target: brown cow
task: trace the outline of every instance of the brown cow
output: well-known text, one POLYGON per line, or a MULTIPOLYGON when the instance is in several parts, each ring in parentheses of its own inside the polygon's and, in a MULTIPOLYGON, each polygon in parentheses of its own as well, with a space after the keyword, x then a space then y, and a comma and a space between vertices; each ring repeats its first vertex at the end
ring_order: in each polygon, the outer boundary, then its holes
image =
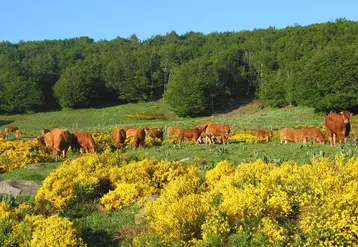
POLYGON ((125 147, 126 133, 125 129, 115 128, 112 133, 114 141, 115 146, 117 149, 121 149, 125 147))
POLYGON ((346 143, 349 135, 350 125, 350 121, 349 123, 350 117, 354 114, 348 111, 344 111, 339 114, 335 113, 329 113, 325 118, 325 125, 326 129, 329 139, 330 143, 332 146, 336 146, 336 140, 337 138, 340 143, 342 143, 342 138, 344 138, 344 142, 346 143))
POLYGON ((22 134, 22 132, 18 129, 14 132, 16 137, 17 138, 21 138, 22 134))
POLYGON ((209 141, 211 144, 214 140, 214 138, 219 139, 221 139, 223 144, 225 144, 225 140, 227 144, 228 142, 228 138, 231 130, 230 127, 224 124, 216 123, 211 123, 209 124, 208 124, 205 130, 205 132, 201 135, 206 137, 206 143, 209 141))
POLYGON ((149 135, 150 137, 155 138, 159 138, 162 142, 163 140, 163 130, 158 128, 159 129, 155 129, 151 130, 150 134, 149 135))
POLYGON ((11 132, 15 133, 16 130, 19 130, 18 127, 14 126, 6 126, 5 129, 5 133, 11 132))
POLYGON ((202 133, 206 130, 207 126, 206 125, 204 126, 192 129, 180 129, 180 131, 178 135, 179 143, 179 144, 183 142, 184 138, 195 141, 196 143, 200 143, 200 137, 202 133))
POLYGON ((168 136, 173 135, 178 136, 180 132, 181 128, 176 127, 172 126, 169 126, 167 129, 167 134, 168 136))
POLYGON ((263 138, 268 138, 268 141, 270 141, 273 135, 273 131, 271 130, 263 130, 259 129, 257 130, 256 131, 256 139, 263 138))
POLYGON ((131 136, 135 137, 136 134, 138 130, 143 129, 146 135, 149 131, 149 128, 147 127, 144 128, 122 128, 126 131, 126 135, 127 137, 131 136))
POLYGON ((68 149, 72 144, 72 134, 68 131, 64 129, 55 128, 44 136, 45 138, 46 147, 47 147, 51 148, 54 155, 56 155, 56 159, 60 158, 61 154, 63 158, 66 158, 66 154, 68 149))
POLYGON ((304 128, 302 129, 303 135, 303 142, 306 142, 308 140, 312 141, 312 143, 316 143, 317 142, 321 144, 325 144, 325 141, 323 133, 319 130, 321 129, 313 128, 304 128))
POLYGON ((44 135, 49 132, 51 131, 48 129, 43 128, 39 131, 41 131, 42 135, 44 135))
POLYGON ((78 150, 80 150, 81 153, 85 152, 86 153, 90 151, 92 152, 96 152, 96 145, 92 136, 91 133, 87 132, 78 132, 76 131, 72 133, 72 142, 71 149, 72 147, 73 151, 78 150))
POLYGON ((302 130, 298 130, 287 128, 285 128, 280 131, 280 141, 282 144, 284 140, 286 144, 288 142, 293 142, 297 143, 303 141, 303 132, 302 130))
POLYGON ((145 139, 146 133, 144 129, 140 128, 138 128, 134 136, 134 143, 132 144, 132 148, 135 149, 139 147, 139 146, 144 147, 145 145, 145 139))

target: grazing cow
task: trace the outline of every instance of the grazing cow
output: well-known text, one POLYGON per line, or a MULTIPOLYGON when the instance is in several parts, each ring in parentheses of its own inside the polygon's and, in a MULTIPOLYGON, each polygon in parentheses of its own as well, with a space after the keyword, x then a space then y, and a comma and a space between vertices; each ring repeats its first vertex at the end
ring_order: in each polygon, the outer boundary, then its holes
POLYGON ((202 133, 206 130, 207 126, 206 125, 204 126, 192 129, 181 129, 178 135, 179 143, 179 144, 183 142, 184 138, 195 141, 196 143, 200 143, 200 137, 202 133))
POLYGON ((135 135, 134 136, 134 143, 132 144, 132 148, 135 149, 139 147, 139 146, 144 147, 145 145, 145 141, 146 131, 144 129, 140 128, 139 127, 136 131, 135 135))
POLYGON ((217 141, 221 139, 223 144, 225 144, 225 140, 227 144, 228 142, 228 138, 231 130, 230 127, 224 124, 215 123, 211 123, 207 125, 205 130, 202 135, 202 136, 206 137, 206 144, 209 140, 209 144, 213 142, 216 137, 217 141))
POLYGON ((68 131, 64 129, 55 128, 50 132, 44 135, 45 139, 46 146, 52 148, 52 151, 55 156, 56 154, 56 159, 60 158, 60 157, 62 153, 62 158, 66 158, 66 154, 68 149, 72 144, 72 134, 68 131))
POLYGON ((172 126, 169 126, 167 129, 167 134, 168 136, 173 135, 178 136, 180 132, 181 128, 176 127, 172 126))
POLYGON ((44 135, 49 132, 51 131, 48 129, 42 128, 41 131, 42 135, 44 135))
POLYGON ((77 131, 72 133, 72 143, 71 147, 73 151, 78 150, 80 150, 81 153, 85 152, 86 153, 90 151, 92 152, 96 152, 96 145, 92 136, 91 133, 87 132, 77 132, 77 131))
POLYGON ((280 131, 280 141, 282 144, 284 140, 286 144, 288 142, 293 142, 297 143, 303 141, 303 132, 302 130, 298 130, 287 128, 285 128, 280 131))
POLYGON ((344 142, 346 143, 349 135, 350 127, 350 121, 349 123, 350 117, 354 114, 348 111, 343 111, 338 114, 336 113, 329 113, 325 118, 325 126, 329 139, 331 146, 336 146, 336 140, 337 138, 340 143, 342 143, 342 138, 344 138, 344 142))
POLYGON ((273 131, 271 130, 263 130, 259 129, 257 130, 256 131, 256 139, 262 138, 265 139, 263 138, 268 138, 268 141, 270 141, 273 135, 273 131))
POLYGON ((303 135, 303 142, 306 142, 308 140, 312 141, 312 143, 316 143, 317 142, 321 144, 325 144, 325 141, 323 133, 319 130, 321 129, 313 128, 304 128, 302 129, 303 135))
POLYGON ((18 129, 14 132, 16 137, 17 138, 19 138, 17 139, 21 138, 22 134, 22 132, 18 129))
POLYGON ((7 140, 7 136, 5 134, 0 131, 0 139, 4 139, 7 140))
POLYGON ((16 130, 19 130, 18 127, 14 126, 6 126, 5 129, 5 133, 11 132, 15 133, 16 130))
POLYGON ((118 149, 123 149, 125 146, 126 135, 126 131, 123 129, 115 128, 112 133, 114 141, 115 147, 118 149))
POLYGON ((149 135, 150 137, 155 138, 159 138, 162 142, 163 140, 163 130, 158 128, 159 129, 155 129, 151 130, 150 134, 149 135))

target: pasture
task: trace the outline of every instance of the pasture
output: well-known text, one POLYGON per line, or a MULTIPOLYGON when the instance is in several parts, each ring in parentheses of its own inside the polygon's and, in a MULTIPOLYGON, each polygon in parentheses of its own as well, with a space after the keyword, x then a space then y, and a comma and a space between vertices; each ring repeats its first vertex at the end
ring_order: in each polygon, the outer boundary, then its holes
MULTIPOLYGON (((194 165, 198 168, 200 179, 203 180, 208 170, 215 168, 216 164, 223 160, 229 160, 236 168, 237 164, 254 162, 258 159, 280 166, 284 161, 294 161, 300 165, 311 164, 312 160, 323 157, 333 160, 338 154, 347 158, 358 156, 358 144, 354 142, 334 147, 328 145, 295 143, 281 144, 278 139, 278 130, 286 127, 299 128, 307 126, 317 127, 324 131, 324 115, 314 113, 313 109, 299 107, 295 108, 273 109, 264 108, 255 103, 245 107, 240 111, 209 117, 205 117, 192 119, 176 117, 164 101, 123 105, 108 108, 39 113, 28 115, 0 115, 0 129, 4 129, 5 125, 15 125, 22 131, 24 140, 40 135, 40 128, 65 128, 71 131, 77 130, 108 134, 113 127, 158 127, 175 126, 192 128, 200 124, 208 122, 216 122, 228 124, 234 131, 253 132, 256 128, 273 129, 275 133, 272 141, 268 143, 250 143, 238 141, 233 141, 227 145, 216 144, 212 145, 185 143, 181 145, 170 143, 133 150, 128 148, 120 152, 128 160, 140 160, 147 158, 151 160, 182 161, 184 165, 194 165)), ((59 215, 67 217, 77 223, 81 229, 84 242, 89 246, 131 246, 130 240, 137 234, 143 231, 142 226, 135 223, 135 217, 139 209, 137 205, 132 205, 119 209, 108 211, 99 210, 97 206, 100 202, 98 197, 92 197, 74 203, 59 210, 59 215)), ((16 179, 31 180, 42 183, 49 174, 59 166, 62 162, 43 162, 35 165, 33 169, 22 168, 0 174, 0 179, 16 179)), ((1 199, 14 205, 24 202, 35 204, 34 197, 14 197, 2 196, 1 199)), ((352 128, 351 137, 357 137, 358 118, 354 115, 351 119, 352 128)), ((79 155, 72 154, 70 150, 67 160, 75 161, 79 155)), ((10 140, 15 139, 10 133, 10 140)))

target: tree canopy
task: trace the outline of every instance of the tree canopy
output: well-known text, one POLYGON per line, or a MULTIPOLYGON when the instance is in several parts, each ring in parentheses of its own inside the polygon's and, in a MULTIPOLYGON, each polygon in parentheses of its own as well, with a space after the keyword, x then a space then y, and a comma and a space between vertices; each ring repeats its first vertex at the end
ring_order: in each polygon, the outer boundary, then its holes
POLYGON ((14 44, 4 41, 0 43, 0 111, 8 113, 30 111, 41 111, 59 108, 84 108, 105 103, 121 103, 158 100, 163 97, 169 102, 179 116, 194 116, 214 113, 219 110, 232 106, 242 98, 260 98, 272 107, 281 107, 289 105, 300 105, 314 107, 316 111, 334 111, 349 110, 356 111, 358 107, 358 22, 338 18, 336 21, 305 26, 295 26, 278 29, 273 27, 249 31, 212 33, 205 35, 199 32, 189 32, 179 36, 174 30, 165 35, 158 35, 141 42, 134 33, 128 39, 119 37, 110 41, 102 40, 96 42, 88 36, 70 39, 21 42, 14 44))

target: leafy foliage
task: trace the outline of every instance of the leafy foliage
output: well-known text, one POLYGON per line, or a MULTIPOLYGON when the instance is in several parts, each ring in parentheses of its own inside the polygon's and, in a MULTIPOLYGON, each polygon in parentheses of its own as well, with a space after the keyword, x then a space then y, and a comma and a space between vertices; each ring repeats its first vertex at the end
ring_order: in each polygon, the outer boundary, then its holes
POLYGON ((336 21, 302 27, 298 25, 281 29, 272 28, 249 31, 202 34, 203 33, 190 32, 180 35, 173 31, 165 35, 157 35, 145 41, 139 41, 134 33, 128 40, 119 37, 110 41, 96 41, 87 37, 69 39, 22 42, 15 44, 0 41, 0 110, 4 112, 24 112, 28 110, 46 110, 56 108, 85 108, 100 104, 150 101, 162 98, 163 93, 179 116, 192 116, 212 113, 237 105, 242 97, 248 98, 257 97, 274 107, 281 107, 289 105, 298 105, 314 107, 318 111, 329 111, 354 110, 358 108, 357 96, 358 60, 358 23, 338 18, 336 21))

